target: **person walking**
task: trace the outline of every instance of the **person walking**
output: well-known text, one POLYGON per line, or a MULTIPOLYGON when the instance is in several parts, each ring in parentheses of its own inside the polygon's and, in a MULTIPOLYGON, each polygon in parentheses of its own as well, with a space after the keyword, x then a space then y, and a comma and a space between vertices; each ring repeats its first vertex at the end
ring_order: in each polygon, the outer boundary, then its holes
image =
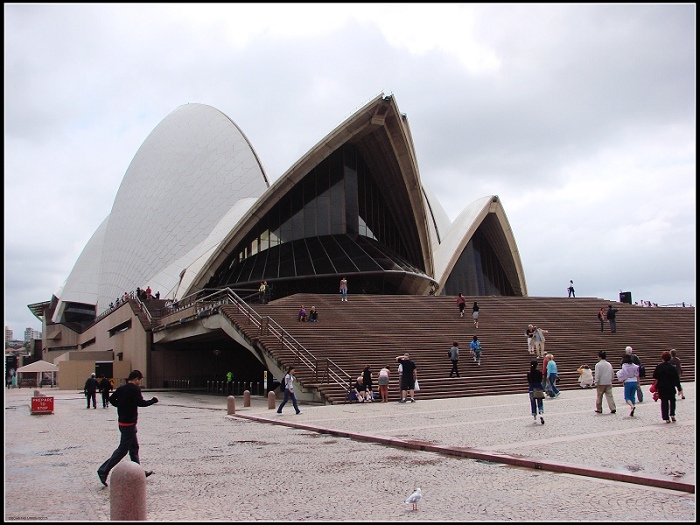
POLYGON ((662 362, 657 365, 653 373, 653 377, 656 382, 656 386, 661 402, 661 415, 663 420, 667 423, 676 422, 676 391, 682 395, 682 389, 676 368, 670 363, 672 356, 669 351, 664 351, 661 355, 662 362))
POLYGON ((402 366, 401 379, 401 396, 400 403, 406 403, 407 399, 407 393, 410 397, 410 401, 415 403, 415 383, 417 379, 417 368, 414 362, 410 358, 409 354, 405 353, 404 355, 396 358, 400 360, 402 366))
POLYGON ((594 379, 596 387, 596 413, 602 413, 602 402, 604 394, 611 414, 616 414, 616 405, 613 396, 612 384, 613 372, 613 367, 606 359, 606 352, 599 351, 598 356, 599 360, 594 369, 594 379))
POLYGON ((604 332, 604 326, 607 321, 606 311, 604 307, 601 307, 597 315, 598 318, 600 323, 600 329, 601 333, 604 332))
POLYGON ((551 390, 550 397, 554 398, 559 396, 560 392, 557 387, 556 384, 558 376, 558 370, 557 365, 552 354, 547 354, 550 358, 547 364, 547 377, 551 390))
POLYGON ((456 377, 460 377, 460 375, 457 367, 458 363, 459 355, 459 343, 455 341, 452 346, 448 352, 448 356, 452 363, 452 368, 449 377, 452 378, 455 373, 456 377))
POLYGON ((387 365, 379 371, 378 378, 378 386, 381 402, 388 402, 388 390, 390 371, 387 365))
POLYGON ((530 354, 534 354, 534 349, 533 345, 534 341, 534 336, 535 330, 533 325, 529 324, 525 332, 526 338, 527 336, 527 341, 528 353, 530 354))
POLYGON ((91 408, 90 407, 90 402, 92 401, 93 408, 96 409, 96 393, 99 386, 98 382, 95 377, 97 375, 93 372, 90 377, 86 381, 84 388, 84 393, 86 397, 87 401, 87 409, 91 408))
POLYGON ((99 389, 101 393, 103 409, 108 408, 109 402, 109 398, 112 387, 111 383, 106 377, 102 376, 99 385, 99 389))
POLYGON ((295 379, 294 374, 295 370, 294 367, 290 367, 287 373, 284 378, 284 398, 282 402, 277 409, 277 413, 281 414, 283 408, 290 398, 297 415, 302 414, 298 406, 297 399, 295 395, 294 386, 294 381, 295 379))
POLYGON ((543 374, 538 368, 538 361, 535 359, 530 362, 530 370, 527 375, 529 397, 531 410, 535 425, 537 422, 537 416, 539 413, 541 424, 544 425, 545 423, 543 416, 544 410, 544 389, 542 383, 543 374))
MULTIPOLYGON (((681 360, 677 357, 677 353, 675 349, 670 350, 671 357, 670 362, 676 369, 680 380, 682 377, 682 371, 681 360)), ((686 399, 681 389, 680 395, 682 399, 686 399)))
POLYGON ((466 304, 466 299, 461 292, 460 294, 459 292, 456 302, 459 311, 460 317, 463 317, 466 304))
POLYGON ((608 305, 608 309, 606 313, 606 319, 610 325, 610 329, 611 333, 616 333, 616 314, 618 311, 618 309, 612 307, 612 305, 608 305))
POLYGON ((471 344, 470 342, 470 347, 473 358, 479 367, 481 363, 482 349, 480 341, 478 339, 477 335, 474 335, 471 344))
POLYGON ((348 283, 346 278, 345 276, 340 280, 340 285, 341 301, 346 301, 347 303, 348 287, 348 283))
POLYGON ((570 279, 569 284, 567 289, 568 293, 568 297, 571 298, 571 297, 575 298, 575 292, 572 279, 571 281, 570 279))
MULTIPOLYGON (((638 356, 633 352, 633 348, 630 346, 625 347, 625 354, 630 355, 633 364, 637 365, 639 367, 638 372, 639 379, 645 377, 645 369, 642 364, 638 356)), ((638 380, 636 394, 638 403, 643 403, 643 392, 641 386, 641 381, 638 380)), ((621 364, 622 367, 622 361, 621 364)))
POLYGON ((478 328, 479 324, 478 322, 479 316, 479 307, 477 302, 476 301, 473 303, 472 314, 473 320, 475 328, 478 328))
MULTIPOLYGON (((140 386, 143 375, 139 370, 134 370, 128 376, 127 383, 117 388, 108 401, 117 408, 118 418, 118 425, 121 436, 119 445, 110 458, 105 461, 97 470, 98 476, 103 485, 107 486, 107 478, 111 469, 119 463, 128 453, 132 462, 140 463, 137 432, 138 407, 144 407, 152 405, 158 402, 158 397, 152 397, 149 401, 143 398, 140 386)), ((152 475, 153 470, 145 471, 146 478, 152 475)))
POLYGON ((633 417, 636 409, 635 402, 635 393, 636 395, 639 379, 639 367, 632 362, 631 354, 625 354, 623 357, 621 369, 616 374, 618 380, 624 382, 624 396, 625 402, 631 407, 630 417, 633 417))
POLYGON ((545 354, 542 365, 543 384, 546 394, 550 397, 554 397, 548 380, 547 369, 548 362, 552 358, 552 354, 545 354))
POLYGON ((538 327, 534 325, 533 344, 537 359, 538 358, 543 358, 545 354, 545 334, 549 331, 538 327))

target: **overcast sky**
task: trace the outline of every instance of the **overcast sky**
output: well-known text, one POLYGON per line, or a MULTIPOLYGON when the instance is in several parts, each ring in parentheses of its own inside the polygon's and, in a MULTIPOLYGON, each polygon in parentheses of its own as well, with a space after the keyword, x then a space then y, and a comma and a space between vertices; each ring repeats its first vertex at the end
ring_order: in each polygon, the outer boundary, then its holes
POLYGON ((661 5, 510 4, 75 4, 52 5, 4 4, 5 323, 21 338, 25 327, 42 328, 26 305, 49 300, 64 282, 92 234, 109 213, 122 179, 140 145, 160 122, 183 103, 212 105, 232 119, 250 140, 272 182, 334 128, 380 92, 392 95, 409 120, 421 177, 453 219, 472 201, 487 195, 499 195, 515 235, 530 296, 566 296, 567 283, 573 278, 577 296, 618 300, 620 291, 631 291, 633 301, 650 300, 661 305, 696 301, 696 9, 694 4, 661 5))

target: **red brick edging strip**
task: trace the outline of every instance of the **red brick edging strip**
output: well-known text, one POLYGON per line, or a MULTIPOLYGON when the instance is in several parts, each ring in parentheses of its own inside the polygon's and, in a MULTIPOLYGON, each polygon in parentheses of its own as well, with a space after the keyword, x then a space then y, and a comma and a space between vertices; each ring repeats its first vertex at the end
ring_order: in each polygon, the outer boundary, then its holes
POLYGON ((237 417, 265 423, 277 424, 295 428, 357 440, 378 443, 393 447, 432 452, 441 454, 504 464, 540 470, 578 475, 668 489, 695 494, 695 484, 671 480, 663 477, 627 472, 623 472, 602 467, 594 468, 551 461, 543 461, 517 457, 491 452, 484 452, 472 448, 454 447, 439 445, 416 441, 406 441, 400 439, 369 435, 327 428, 251 415, 237 414, 227 417, 237 417))

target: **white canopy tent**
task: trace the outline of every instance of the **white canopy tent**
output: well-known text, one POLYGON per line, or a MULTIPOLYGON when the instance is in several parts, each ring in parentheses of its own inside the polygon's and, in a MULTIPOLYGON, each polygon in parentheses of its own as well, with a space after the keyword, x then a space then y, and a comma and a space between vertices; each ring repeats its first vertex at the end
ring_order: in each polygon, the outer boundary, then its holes
POLYGON ((35 380, 35 386, 40 387, 41 385, 41 379, 44 373, 51 373, 51 384, 56 385, 56 374, 59 368, 57 365, 43 360, 40 360, 25 366, 21 367, 16 370, 18 377, 18 384, 22 385, 22 376, 19 374, 34 374, 35 380))

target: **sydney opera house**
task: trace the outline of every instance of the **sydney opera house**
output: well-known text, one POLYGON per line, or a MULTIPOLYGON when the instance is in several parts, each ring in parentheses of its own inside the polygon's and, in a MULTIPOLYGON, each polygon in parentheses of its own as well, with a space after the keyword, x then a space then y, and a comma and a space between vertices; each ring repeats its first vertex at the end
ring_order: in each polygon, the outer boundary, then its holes
MULTIPOLYGON (((211 106, 189 103, 174 110, 151 132, 136 153, 123 178, 110 213, 90 238, 62 287, 48 301, 27 305, 43 323, 43 358, 59 365, 59 388, 79 388, 95 367, 114 377, 125 377, 130 368, 140 368, 146 376, 145 384, 153 386, 203 358, 195 356, 207 345, 193 334, 155 337, 153 311, 147 312, 133 290, 148 287, 160 296, 150 309, 225 288, 245 297, 266 280, 273 299, 300 292, 337 293, 339 279, 345 275, 352 283, 354 293, 427 295, 524 296, 528 293, 516 242, 499 198, 493 194, 476 199, 452 222, 422 180, 406 115, 400 112, 393 95, 380 94, 339 125, 271 185, 251 142, 231 119, 211 106), (122 303, 125 292, 131 300, 122 303)), ((232 349, 241 345, 232 337, 219 335, 215 345, 232 349)), ((210 371, 204 363, 195 375, 205 377, 210 371)), ((266 368, 252 356, 250 369, 266 368)))

